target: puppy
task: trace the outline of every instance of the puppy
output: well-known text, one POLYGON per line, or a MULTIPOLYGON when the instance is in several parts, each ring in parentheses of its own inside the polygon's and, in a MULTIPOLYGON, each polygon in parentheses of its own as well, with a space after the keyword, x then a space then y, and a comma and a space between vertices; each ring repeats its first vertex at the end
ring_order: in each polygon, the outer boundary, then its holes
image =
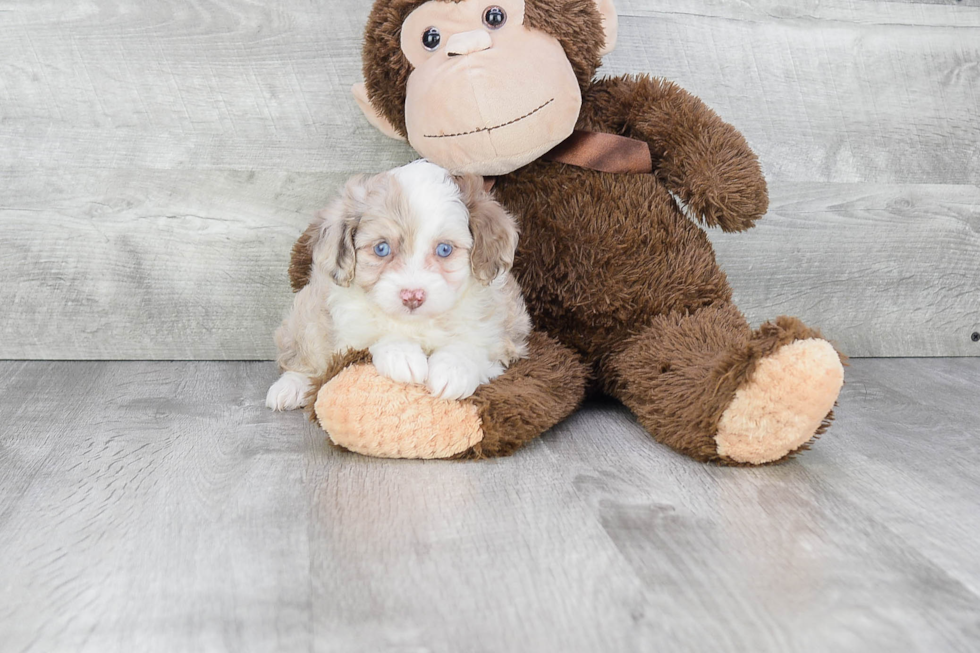
POLYGON ((325 371, 334 355, 350 350, 369 350, 378 373, 399 382, 423 384, 437 397, 454 400, 471 396, 478 386, 501 374, 509 364, 525 356, 531 325, 517 282, 510 273, 519 237, 514 219, 484 191, 481 177, 455 178, 437 165, 422 160, 373 177, 356 177, 348 182, 342 196, 320 213, 310 232, 313 267, 309 284, 296 295, 292 310, 276 333, 279 364, 284 373, 268 392, 266 405, 273 410, 289 410, 303 406, 314 379, 325 371))

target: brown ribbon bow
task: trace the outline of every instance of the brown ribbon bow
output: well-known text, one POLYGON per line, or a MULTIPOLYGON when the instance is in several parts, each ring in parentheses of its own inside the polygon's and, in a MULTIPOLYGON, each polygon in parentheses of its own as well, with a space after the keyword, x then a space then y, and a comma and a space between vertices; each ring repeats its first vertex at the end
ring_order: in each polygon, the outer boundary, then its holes
MULTIPOLYGON (((648 143, 620 135, 576 130, 570 137, 542 157, 545 160, 613 174, 649 174, 654 171, 648 143)), ((496 177, 486 177, 484 186, 489 193, 496 181, 496 177)))

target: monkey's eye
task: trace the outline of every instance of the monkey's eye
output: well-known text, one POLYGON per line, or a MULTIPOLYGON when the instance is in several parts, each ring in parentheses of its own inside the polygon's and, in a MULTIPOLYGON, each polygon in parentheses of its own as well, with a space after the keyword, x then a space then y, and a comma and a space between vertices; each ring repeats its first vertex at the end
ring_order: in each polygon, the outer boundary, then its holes
POLYGON ((390 245, 386 242, 381 242, 374 247, 374 252, 378 257, 383 258, 387 257, 390 253, 390 245))
POLYGON ((506 13, 500 6, 491 6, 485 10, 484 17, 484 22, 487 27, 491 29, 499 29, 505 24, 507 19, 506 13))
POLYGON ((436 249, 436 253, 439 257, 444 258, 448 258, 452 254, 454 249, 452 245, 447 243, 440 243, 436 249))
POLYGON ((422 43, 424 48, 429 51, 435 51, 441 45, 441 35, 438 29, 434 27, 428 27, 422 35, 422 43))

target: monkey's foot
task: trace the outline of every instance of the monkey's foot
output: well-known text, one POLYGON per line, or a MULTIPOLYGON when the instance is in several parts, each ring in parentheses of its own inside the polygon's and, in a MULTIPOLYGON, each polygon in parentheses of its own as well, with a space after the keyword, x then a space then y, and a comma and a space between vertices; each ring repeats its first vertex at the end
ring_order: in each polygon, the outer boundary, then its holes
POLYGON ((319 390, 314 407, 316 417, 334 444, 360 454, 383 458, 435 459, 452 457, 472 448, 484 439, 478 408, 473 403, 443 400, 432 396, 424 386, 401 384, 379 375, 373 365, 361 364, 348 367, 334 377, 319 390))
POLYGON ((800 449, 826 428, 825 421, 829 416, 843 385, 843 368, 839 355, 829 343, 820 339, 812 338, 788 343, 758 362, 750 378, 736 391, 735 398, 722 415, 715 439, 718 455, 739 463, 757 465, 777 461, 800 449))

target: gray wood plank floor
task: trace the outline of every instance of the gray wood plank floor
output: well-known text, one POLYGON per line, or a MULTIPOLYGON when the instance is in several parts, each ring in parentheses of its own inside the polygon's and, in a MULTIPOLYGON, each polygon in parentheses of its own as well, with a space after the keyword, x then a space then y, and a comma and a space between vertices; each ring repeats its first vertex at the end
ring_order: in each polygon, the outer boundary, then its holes
POLYGON ((754 470, 711 468, 686 460, 657 445, 614 403, 595 403, 513 458, 475 463, 380 461, 334 450, 299 413, 277 415, 262 408, 263 393, 277 372, 271 363, 0 362, 0 652, 344 651, 976 651, 980 646, 980 413, 976 399, 980 359, 855 360, 836 426, 805 456, 782 466, 754 470))

